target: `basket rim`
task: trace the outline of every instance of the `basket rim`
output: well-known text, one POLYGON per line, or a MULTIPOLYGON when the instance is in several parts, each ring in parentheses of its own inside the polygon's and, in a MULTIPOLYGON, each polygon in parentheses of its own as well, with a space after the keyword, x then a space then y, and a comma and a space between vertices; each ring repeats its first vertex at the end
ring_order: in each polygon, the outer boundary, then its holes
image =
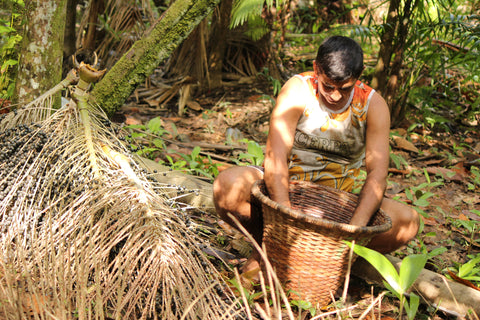
MULTIPOLYGON (((319 227, 322 227, 330 229, 334 229, 352 234, 376 234, 385 232, 391 229, 392 225, 391 219, 382 209, 378 209, 378 213, 385 217, 386 222, 380 225, 370 226, 360 226, 337 222, 334 221, 308 215, 298 210, 290 208, 274 201, 268 197, 261 191, 260 186, 265 184, 264 180, 261 179, 254 182, 251 189, 251 194, 262 203, 278 211, 283 214, 299 221, 309 223, 319 227)), ((314 184, 320 188, 331 189, 346 193, 348 192, 319 184, 314 184)), ((297 183, 300 181, 291 181, 289 183, 297 183)))

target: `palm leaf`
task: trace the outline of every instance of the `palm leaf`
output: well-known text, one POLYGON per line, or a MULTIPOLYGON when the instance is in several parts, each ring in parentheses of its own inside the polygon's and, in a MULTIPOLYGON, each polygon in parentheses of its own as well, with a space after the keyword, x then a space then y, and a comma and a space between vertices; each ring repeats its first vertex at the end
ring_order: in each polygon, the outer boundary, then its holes
POLYGON ((133 160, 128 151, 116 137, 114 128, 100 108, 78 97, 58 110, 51 109, 51 96, 66 86, 62 85, 32 103, 6 115, 0 122, 2 152, 8 160, 0 163, 0 191, 4 195, 0 203, 0 248, 0 297, 2 304, 0 315, 3 319, 42 318, 99 318, 133 319, 142 318, 177 319, 231 319, 237 312, 234 302, 220 297, 216 292, 223 283, 217 271, 199 248, 205 245, 188 223, 183 212, 184 206, 168 198, 168 188, 152 180, 133 160))

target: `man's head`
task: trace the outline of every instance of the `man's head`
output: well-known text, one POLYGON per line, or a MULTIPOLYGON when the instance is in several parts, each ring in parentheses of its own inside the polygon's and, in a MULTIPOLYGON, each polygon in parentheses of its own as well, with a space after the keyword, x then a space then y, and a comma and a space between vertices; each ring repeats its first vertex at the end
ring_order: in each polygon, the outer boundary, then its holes
POLYGON ((323 41, 318 50, 315 62, 317 68, 330 79, 337 82, 342 82, 351 79, 358 79, 360 76, 364 68, 363 59, 363 52, 359 44, 350 38, 342 36, 332 36, 323 41))

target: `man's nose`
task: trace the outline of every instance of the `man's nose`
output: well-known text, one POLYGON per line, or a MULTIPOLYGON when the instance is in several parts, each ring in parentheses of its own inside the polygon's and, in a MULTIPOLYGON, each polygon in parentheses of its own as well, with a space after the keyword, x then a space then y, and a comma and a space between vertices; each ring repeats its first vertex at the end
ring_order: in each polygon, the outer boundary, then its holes
POLYGON ((334 90, 331 94, 330 96, 332 100, 337 101, 339 101, 341 98, 341 92, 340 94, 339 90, 334 90))

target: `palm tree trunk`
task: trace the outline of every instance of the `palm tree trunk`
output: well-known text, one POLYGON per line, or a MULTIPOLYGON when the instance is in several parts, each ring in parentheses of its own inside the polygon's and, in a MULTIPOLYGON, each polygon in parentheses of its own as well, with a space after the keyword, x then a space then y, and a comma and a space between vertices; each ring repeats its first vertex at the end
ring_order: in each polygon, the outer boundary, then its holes
POLYGON ((121 58, 95 87, 91 94, 99 105, 110 115, 120 108, 138 85, 144 82, 147 77, 152 74, 156 67, 167 59, 174 50, 207 15, 219 4, 220 0, 176 0, 152 27, 145 37, 135 42, 131 49, 121 58))
POLYGON ((400 9, 401 0, 391 0, 389 6, 388 13, 383 32, 380 41, 380 46, 377 63, 374 76, 370 84, 372 87, 382 93, 386 90, 386 87, 390 64, 393 52, 394 41, 399 18, 397 13, 400 9))
POLYGON ((88 50, 94 51, 96 47, 97 31, 98 20, 98 16, 104 11, 105 7, 103 0, 91 0, 88 21, 87 29, 83 45, 83 49, 84 48, 88 50))

